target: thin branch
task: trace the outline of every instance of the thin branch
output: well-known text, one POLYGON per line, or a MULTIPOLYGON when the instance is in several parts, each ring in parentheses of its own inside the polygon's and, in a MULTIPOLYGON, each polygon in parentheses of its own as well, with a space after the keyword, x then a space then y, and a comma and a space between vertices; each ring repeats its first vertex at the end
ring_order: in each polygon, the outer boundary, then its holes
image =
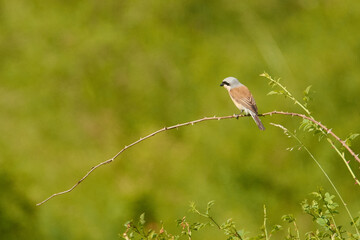
MULTIPOLYGON (((240 117, 249 117, 249 115, 232 115, 228 116, 216 117, 217 116, 210 117, 204 117, 204 118, 188 122, 175 125, 169 127, 165 127, 154 132, 126 146, 122 149, 112 158, 100 163, 97 165, 92 167, 77 183, 67 190, 53 194, 41 202, 35 205, 39 206, 43 204, 52 198, 59 195, 65 194, 70 192, 74 189, 92 173, 93 171, 102 166, 108 164, 112 162, 121 154, 126 150, 131 147, 135 145, 160 133, 168 130, 177 129, 181 127, 187 126, 206 121, 215 120, 220 120, 236 118, 237 119, 240 117)), ((329 129, 319 122, 310 117, 303 114, 278 111, 272 111, 272 112, 257 115, 259 116, 271 116, 274 114, 296 116, 305 119, 309 120, 316 124, 326 131, 329 135, 330 134, 345 147, 354 158, 360 163, 359 157, 353 152, 349 146, 329 129)))
POLYGON ((60 195, 71 192, 74 188, 75 188, 84 180, 96 169, 104 165, 108 164, 112 162, 121 154, 126 150, 131 147, 139 143, 160 133, 168 130, 177 129, 180 127, 188 126, 189 125, 193 125, 200 122, 212 120, 220 120, 234 118, 243 117, 247 117, 247 115, 230 115, 232 116, 215 117, 217 116, 211 117, 207 117, 200 119, 188 122, 175 125, 169 127, 165 127, 154 132, 126 146, 122 149, 113 157, 112 158, 100 163, 97 165, 92 167, 86 174, 83 178, 82 178, 74 185, 69 189, 61 192, 56 193, 52 195, 43 201, 35 205, 37 205, 37 206, 41 205, 49 200, 54 197, 60 195))

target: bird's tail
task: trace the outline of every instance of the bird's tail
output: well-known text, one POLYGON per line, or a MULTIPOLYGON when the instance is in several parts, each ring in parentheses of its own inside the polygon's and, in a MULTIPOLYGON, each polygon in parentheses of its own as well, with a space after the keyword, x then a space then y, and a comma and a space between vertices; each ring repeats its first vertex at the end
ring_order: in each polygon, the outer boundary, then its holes
POLYGON ((258 117, 256 113, 252 112, 250 112, 250 114, 254 120, 260 130, 265 130, 265 128, 262 123, 259 117, 258 117))

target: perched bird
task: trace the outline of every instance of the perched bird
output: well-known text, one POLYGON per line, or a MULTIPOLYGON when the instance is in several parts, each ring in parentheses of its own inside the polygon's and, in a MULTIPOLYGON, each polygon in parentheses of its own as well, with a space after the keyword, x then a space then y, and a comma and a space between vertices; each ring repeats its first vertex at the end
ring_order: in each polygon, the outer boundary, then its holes
POLYGON ((251 116, 254 120, 260 130, 265 130, 265 128, 257 115, 258 113, 257 107, 254 99, 251 93, 247 87, 239 82, 236 78, 232 77, 229 77, 224 79, 220 85, 221 86, 225 87, 227 89, 232 100, 238 109, 245 112, 245 114, 250 114, 251 116))

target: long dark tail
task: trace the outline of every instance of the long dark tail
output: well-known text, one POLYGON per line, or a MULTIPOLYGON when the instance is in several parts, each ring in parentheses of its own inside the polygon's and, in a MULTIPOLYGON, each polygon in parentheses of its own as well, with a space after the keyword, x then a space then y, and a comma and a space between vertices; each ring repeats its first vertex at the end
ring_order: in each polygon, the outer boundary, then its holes
POLYGON ((256 113, 250 112, 250 114, 254 120, 260 130, 265 130, 265 128, 262 123, 260 119, 257 115, 256 113))

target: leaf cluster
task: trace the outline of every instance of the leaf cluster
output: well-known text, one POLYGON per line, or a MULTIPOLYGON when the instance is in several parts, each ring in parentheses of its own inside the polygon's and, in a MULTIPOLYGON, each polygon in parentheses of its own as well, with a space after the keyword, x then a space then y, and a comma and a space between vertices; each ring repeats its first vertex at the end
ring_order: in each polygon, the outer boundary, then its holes
POLYGON ((318 125, 311 121, 307 119, 303 119, 300 125, 299 129, 301 129, 306 132, 313 133, 314 136, 318 136, 318 140, 320 141, 325 137, 327 136, 327 133, 318 125))
POLYGON ((146 229, 145 213, 144 213, 140 215, 139 219, 136 223, 132 220, 125 223, 126 230, 125 231, 120 237, 123 239, 128 240, 132 239, 161 240, 175 240, 179 239, 179 236, 175 236, 167 232, 162 225, 160 230, 158 231, 157 231, 153 229, 146 229))
MULTIPOLYGON (((360 236, 344 230, 343 226, 337 224, 335 219, 335 215, 339 214, 337 208, 340 206, 334 200, 335 196, 323 191, 323 189, 320 189, 316 192, 311 193, 312 199, 310 200, 305 199, 301 204, 302 208, 304 212, 312 217, 312 221, 319 225, 320 229, 306 233, 306 239, 312 240, 313 239, 327 239, 325 238, 334 239, 359 239, 360 236)), ((351 225, 359 224, 352 222, 351 225)), ((355 218, 357 222, 359 218, 355 218)))

